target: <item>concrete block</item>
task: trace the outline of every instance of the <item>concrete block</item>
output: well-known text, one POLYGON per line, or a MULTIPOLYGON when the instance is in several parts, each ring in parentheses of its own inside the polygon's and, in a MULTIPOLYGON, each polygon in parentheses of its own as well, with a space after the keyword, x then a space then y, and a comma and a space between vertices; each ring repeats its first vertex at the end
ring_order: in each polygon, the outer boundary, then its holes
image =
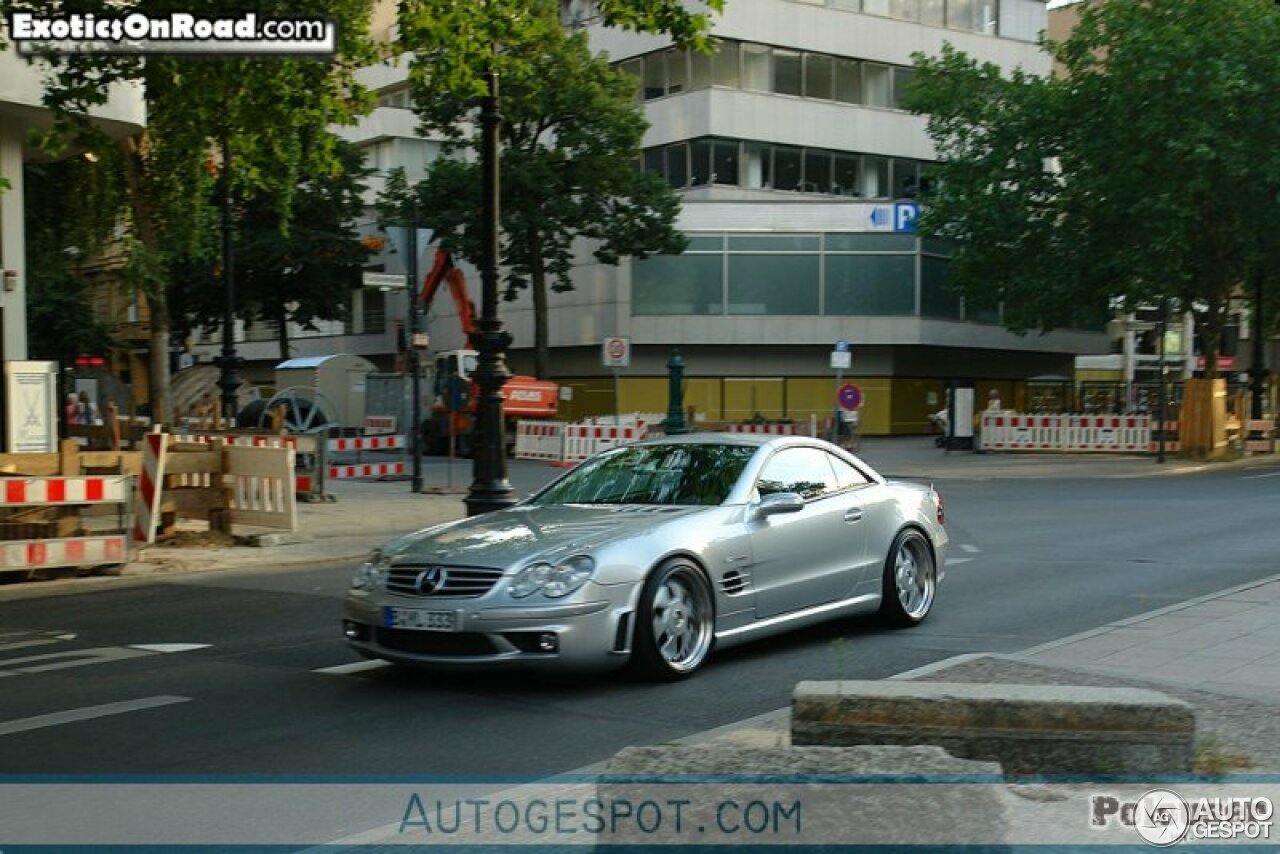
POLYGON ((647 803, 665 805, 665 822, 656 827, 652 808, 649 823, 625 822, 596 837, 602 851, 615 844, 674 845, 721 843, 832 845, 940 845, 962 840, 969 844, 1000 844, 1008 826, 1003 776, 999 764, 958 759, 931 746, 781 747, 749 747, 725 742, 693 745, 676 744, 627 748, 611 758, 596 788, 601 803, 637 805, 647 803), (685 801, 679 829, 673 819, 672 802, 685 801))
POLYGON ((893 681, 800 682, 794 693, 792 713, 792 742, 796 745, 936 744, 956 757, 999 762, 1008 774, 1149 774, 1190 772, 1193 765, 1195 721, 1193 709, 1185 702, 1154 691, 1129 688, 893 681))

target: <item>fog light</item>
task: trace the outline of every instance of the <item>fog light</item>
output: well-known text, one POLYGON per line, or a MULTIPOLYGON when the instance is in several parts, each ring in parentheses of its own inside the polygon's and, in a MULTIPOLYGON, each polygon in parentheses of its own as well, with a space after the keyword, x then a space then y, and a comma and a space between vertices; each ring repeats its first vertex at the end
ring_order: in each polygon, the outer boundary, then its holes
POLYGON ((361 625, 351 621, 344 621, 344 635, 349 640, 359 640, 363 634, 361 625))
POLYGON ((538 643, 538 647, 540 651, 549 653, 557 651, 558 645, 558 639, 556 635, 552 633, 545 633, 539 636, 538 643))

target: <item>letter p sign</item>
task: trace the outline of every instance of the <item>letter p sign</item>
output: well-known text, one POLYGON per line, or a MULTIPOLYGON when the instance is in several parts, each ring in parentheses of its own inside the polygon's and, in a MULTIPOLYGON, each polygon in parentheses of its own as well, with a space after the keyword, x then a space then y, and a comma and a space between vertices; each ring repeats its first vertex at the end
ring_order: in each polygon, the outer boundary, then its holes
POLYGON ((915 202, 899 202, 894 204, 894 231, 913 233, 917 231, 917 223, 919 215, 919 205, 915 202))

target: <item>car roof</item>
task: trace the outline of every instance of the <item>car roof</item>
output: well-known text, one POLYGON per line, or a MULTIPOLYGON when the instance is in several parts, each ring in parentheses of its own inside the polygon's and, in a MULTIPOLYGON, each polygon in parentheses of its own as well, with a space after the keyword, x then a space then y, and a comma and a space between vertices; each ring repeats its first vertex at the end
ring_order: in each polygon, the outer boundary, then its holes
POLYGON ((757 447, 769 444, 790 444, 797 440, 813 441, 808 436, 783 436, 766 434, 711 432, 700 432, 666 436, 651 437, 638 444, 733 444, 752 447, 757 447))

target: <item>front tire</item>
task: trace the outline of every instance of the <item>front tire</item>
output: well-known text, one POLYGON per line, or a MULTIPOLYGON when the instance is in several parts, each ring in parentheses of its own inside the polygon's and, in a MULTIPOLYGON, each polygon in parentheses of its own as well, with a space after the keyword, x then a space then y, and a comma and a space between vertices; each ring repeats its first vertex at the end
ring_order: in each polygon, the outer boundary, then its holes
POLYGON ((901 531, 895 539, 887 557, 883 576, 880 615, 889 623, 899 626, 913 626, 923 621, 931 611, 936 595, 937 579, 936 564, 930 544, 918 529, 909 528, 901 531))
POLYGON ((664 681, 672 681, 689 677, 702 665, 710 651, 713 639, 714 609, 710 588, 705 576, 697 566, 685 559, 672 559, 659 566, 646 580, 640 599, 631 662, 634 670, 646 678, 664 681))

